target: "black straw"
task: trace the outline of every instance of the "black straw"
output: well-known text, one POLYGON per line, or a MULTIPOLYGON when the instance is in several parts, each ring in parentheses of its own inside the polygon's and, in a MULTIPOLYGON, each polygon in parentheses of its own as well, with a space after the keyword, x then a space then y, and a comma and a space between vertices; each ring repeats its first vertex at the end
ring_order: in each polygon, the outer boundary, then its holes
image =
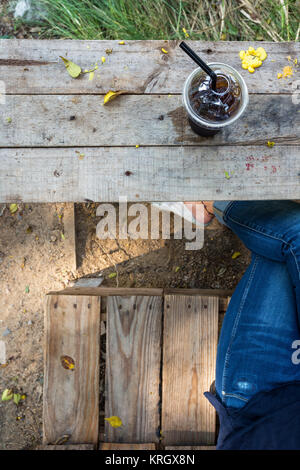
POLYGON ((215 90, 216 88, 217 75, 216 74, 196 53, 183 41, 182 41, 179 46, 180 46, 182 50, 194 60, 210 77, 212 81, 212 89, 215 90))

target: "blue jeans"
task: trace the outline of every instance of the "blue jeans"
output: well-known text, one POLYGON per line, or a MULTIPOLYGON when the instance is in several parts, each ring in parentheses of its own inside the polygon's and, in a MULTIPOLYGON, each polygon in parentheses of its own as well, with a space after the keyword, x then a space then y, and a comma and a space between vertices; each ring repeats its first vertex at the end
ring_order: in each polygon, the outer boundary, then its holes
POLYGON ((243 407, 257 392, 270 390, 284 383, 300 380, 300 365, 293 364, 292 357, 294 350, 291 344, 300 337, 300 204, 292 201, 235 201, 225 202, 221 201, 214 204, 214 211, 217 219, 233 230, 251 252, 252 256, 251 262, 233 294, 223 322, 217 353, 216 378, 216 393, 226 407, 236 409, 243 407))

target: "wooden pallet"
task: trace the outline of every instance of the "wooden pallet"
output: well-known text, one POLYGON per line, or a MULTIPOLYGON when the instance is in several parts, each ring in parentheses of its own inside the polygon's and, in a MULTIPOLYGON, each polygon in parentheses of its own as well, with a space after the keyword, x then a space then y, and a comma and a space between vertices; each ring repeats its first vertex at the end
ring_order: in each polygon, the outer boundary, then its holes
POLYGON ((189 289, 133 289, 101 288, 72 288, 47 295, 45 317, 45 364, 43 426, 44 434, 43 442, 49 450, 60 442, 66 445, 90 444, 95 449, 172 448, 180 445, 182 449, 207 447, 212 449, 216 440, 216 413, 202 394, 210 388, 215 376, 216 351, 220 318, 226 310, 231 291, 224 291, 189 289), (106 383, 105 416, 119 416, 124 424, 118 428, 113 428, 99 411, 100 320, 106 321, 106 383))

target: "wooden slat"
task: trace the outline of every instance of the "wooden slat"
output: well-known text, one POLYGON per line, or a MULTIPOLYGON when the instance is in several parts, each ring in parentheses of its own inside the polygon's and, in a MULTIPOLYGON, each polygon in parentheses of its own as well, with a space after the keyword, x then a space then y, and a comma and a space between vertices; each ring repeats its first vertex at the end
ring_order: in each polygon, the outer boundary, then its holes
POLYGON ((183 296, 170 295, 165 297, 164 310, 163 366, 162 399, 162 432, 164 445, 201 445, 214 444, 215 438, 216 415, 214 410, 203 395, 209 388, 215 377, 216 355, 218 327, 218 301, 217 297, 183 296))
POLYGON ((94 445, 88 444, 77 444, 75 445, 51 445, 39 446, 36 450, 50 451, 65 450, 77 451, 82 450, 86 451, 90 450, 94 450, 94 445))
POLYGON ((71 444, 83 443, 96 444, 98 437, 99 403, 99 362, 100 340, 100 297, 48 296, 45 315, 45 355, 44 359, 45 369, 44 373, 43 438, 44 444, 54 443, 63 436, 69 436, 67 441, 71 444), (74 360, 75 364, 74 370, 65 369, 62 365, 61 360, 62 356, 69 356, 74 360))
POLYGON ((290 95, 255 95, 251 96, 248 108, 243 116, 231 127, 211 138, 200 137, 192 131, 188 123, 181 96, 156 95, 152 96, 141 95, 129 96, 121 96, 106 106, 101 106, 104 97, 86 96, 82 97, 62 96, 7 96, 5 104, 0 107, 4 118, 0 124, 0 147, 82 147, 86 145, 95 146, 174 145, 198 146, 238 144, 245 145, 266 145, 267 140, 288 144, 300 143, 300 115, 298 111, 299 104, 293 102, 290 95), (9 124, 4 117, 9 117, 13 120, 9 124))
POLYGON ((172 450, 176 451, 187 450, 216 450, 216 447, 211 445, 212 446, 169 446, 165 447, 165 450, 172 450))
POLYGON ((155 450, 156 448, 155 444, 153 443, 136 444, 120 443, 100 443, 100 450, 121 450, 119 451, 126 450, 155 450))
POLYGON ((107 383, 106 388, 107 392, 106 399, 106 417, 113 416, 120 416, 124 426, 115 429, 105 422, 106 441, 111 442, 142 443, 157 442, 159 438, 158 432, 159 424, 159 394, 161 355, 162 299, 158 296, 148 297, 141 296, 120 297, 113 296, 107 298, 107 354, 106 373, 107 383))
POLYGON ((98 296, 133 296, 137 295, 142 296, 163 296, 163 289, 157 288, 135 288, 101 287, 95 288, 97 287, 90 288, 84 287, 71 287, 58 292, 50 292, 49 295, 59 295, 98 296))
POLYGON ((300 199, 299 175, 300 171, 299 146, 288 147, 277 145, 272 148, 255 146, 243 147, 230 146, 200 147, 145 147, 137 148, 84 148, 80 150, 85 156, 81 161, 76 154, 76 148, 60 149, 0 149, 0 202, 83 202, 87 200, 113 202, 119 201, 119 195, 126 195, 129 201, 190 201, 205 200, 300 199), (229 173, 230 179, 226 178, 225 171, 229 173))
MULTIPOLYGON (((96 41, 52 40, 48 41, 3 39, 0 42, 0 80, 6 81, 7 93, 32 94, 68 94, 73 93, 84 94, 105 93, 110 89, 125 89, 133 93, 181 93, 185 78, 195 68, 195 64, 178 47, 179 41, 126 41, 126 45, 119 45, 117 41, 96 41), (69 58, 84 68, 90 68, 97 60, 99 64, 98 74, 92 82, 85 76, 75 80, 68 75, 60 58, 61 55, 69 58), (104 66, 100 65, 102 55, 106 56, 105 50, 113 48, 113 53, 108 55, 104 66), (160 47, 167 49, 169 53, 164 55, 160 47)), ((207 61, 227 63, 238 69, 245 78, 250 92, 261 93, 290 93, 292 79, 278 81, 277 74, 287 63, 287 56, 299 57, 300 45, 292 42, 280 43, 265 42, 261 43, 250 42, 254 47, 263 45, 269 55, 262 67, 252 74, 242 69, 239 54, 240 49, 249 49, 249 42, 219 42, 189 41, 190 45, 207 61)))

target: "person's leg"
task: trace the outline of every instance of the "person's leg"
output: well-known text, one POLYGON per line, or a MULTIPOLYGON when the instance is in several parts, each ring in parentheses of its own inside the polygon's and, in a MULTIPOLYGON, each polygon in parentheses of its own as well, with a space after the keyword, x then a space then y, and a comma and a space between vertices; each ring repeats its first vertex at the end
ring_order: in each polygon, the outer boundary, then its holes
POLYGON ((238 408, 244 406, 250 398, 258 392, 270 390, 280 384, 300 379, 300 371, 298 366, 294 364, 291 359, 293 351, 292 346, 293 341, 300 338, 300 332, 298 328, 295 298, 290 278, 285 264, 273 261, 257 255, 253 254, 251 263, 235 291, 226 312, 222 328, 218 347, 216 371, 216 391, 221 400, 227 407, 238 408))
MULTIPOLYGON (((255 249, 260 249, 256 231, 254 240, 251 240, 252 230, 247 234, 249 208, 257 202, 249 202, 242 204, 230 201, 221 201, 214 204, 215 216, 222 222, 231 227, 233 220, 238 218, 237 224, 242 223, 242 238, 248 247, 254 251, 251 264, 235 290, 225 316, 218 348, 216 379, 216 391, 222 401, 227 407, 240 408, 257 392, 271 389, 278 384, 300 379, 300 374, 297 367, 292 363, 291 356, 293 351, 291 347, 294 340, 300 338, 300 333, 297 321, 295 296, 293 286, 287 265, 280 256, 277 245, 263 251, 271 257, 280 257, 280 261, 273 261, 255 253, 255 249), (238 209, 235 213, 234 207, 238 209)), ((299 207, 293 206, 294 216, 285 213, 281 205, 281 216, 289 219, 291 226, 295 228, 299 207)), ((264 208, 259 203, 260 222, 259 226, 265 236, 265 232, 263 228, 264 220, 262 213, 264 208)), ((268 234, 272 233, 272 226, 270 218, 270 211, 266 210, 267 214, 268 234)), ((240 235, 239 225, 235 232, 240 235)), ((268 206, 269 201, 263 204, 268 206)), ((286 210, 290 209, 289 203, 286 210)), ((274 216, 274 204, 272 214, 274 216)), ((255 211, 251 213, 255 216, 255 211)))
POLYGON ((292 281, 297 301, 297 308, 300 322, 300 204, 292 201, 231 201, 224 210, 223 217, 224 223, 231 228, 251 251, 268 259, 285 263, 292 281))

